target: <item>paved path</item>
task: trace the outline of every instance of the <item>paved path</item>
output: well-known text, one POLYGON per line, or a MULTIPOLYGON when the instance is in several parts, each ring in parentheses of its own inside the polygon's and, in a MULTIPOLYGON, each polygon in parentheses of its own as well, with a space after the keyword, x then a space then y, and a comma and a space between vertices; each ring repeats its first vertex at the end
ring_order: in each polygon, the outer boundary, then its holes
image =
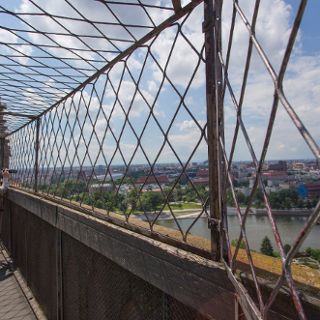
POLYGON ((37 319, 31 309, 26 297, 24 295, 10 267, 10 264, 6 261, 2 251, 1 244, 0 245, 0 320, 35 320, 37 319))

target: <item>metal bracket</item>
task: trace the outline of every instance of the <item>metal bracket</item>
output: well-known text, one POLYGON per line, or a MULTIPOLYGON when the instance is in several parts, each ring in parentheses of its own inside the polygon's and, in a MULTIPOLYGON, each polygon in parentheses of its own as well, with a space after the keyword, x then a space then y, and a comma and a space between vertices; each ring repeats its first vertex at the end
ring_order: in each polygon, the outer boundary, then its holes
POLYGON ((208 219, 208 228, 214 230, 216 230, 220 232, 221 230, 221 220, 219 219, 217 219, 210 217, 208 219))

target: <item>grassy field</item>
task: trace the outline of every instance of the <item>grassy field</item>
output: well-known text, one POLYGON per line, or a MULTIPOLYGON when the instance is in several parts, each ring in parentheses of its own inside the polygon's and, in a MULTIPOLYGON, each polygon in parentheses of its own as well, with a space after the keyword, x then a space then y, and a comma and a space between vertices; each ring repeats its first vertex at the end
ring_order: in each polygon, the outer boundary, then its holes
MULTIPOLYGON (((198 203, 192 202, 186 202, 177 204, 179 203, 170 204, 171 209, 174 210, 178 210, 195 209, 201 209, 202 207, 202 205, 198 203)), ((167 205, 166 205, 164 209, 165 211, 170 209, 169 208, 167 205)))

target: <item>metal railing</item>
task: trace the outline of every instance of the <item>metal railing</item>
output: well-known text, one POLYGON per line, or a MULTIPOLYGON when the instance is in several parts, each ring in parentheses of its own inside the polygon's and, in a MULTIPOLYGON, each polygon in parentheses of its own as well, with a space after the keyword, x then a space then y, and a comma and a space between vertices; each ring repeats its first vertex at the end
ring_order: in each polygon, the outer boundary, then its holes
MULTIPOLYGON (((29 32, 39 33, 53 41, 50 45, 36 47, 59 62, 55 75, 46 75, 60 87, 52 94, 48 92, 52 83, 42 88, 43 82, 37 78, 42 73, 31 66, 26 67, 34 73, 23 75, 29 79, 15 80, 17 86, 6 94, 5 89, 12 72, 5 73, 6 79, 1 79, 1 96, 7 104, 20 105, 21 90, 35 81, 32 97, 22 101, 30 107, 30 100, 41 107, 42 113, 19 128, 11 124, 12 114, 6 115, 11 131, 9 136, 11 149, 10 165, 19 172, 13 177, 14 185, 80 208, 89 213, 98 212, 115 221, 119 219, 128 227, 133 226, 148 230, 151 236, 163 232, 159 225, 160 219, 170 219, 177 232, 168 235, 193 246, 195 242, 189 241, 200 218, 207 218, 210 232, 212 259, 223 262, 238 295, 243 311, 249 319, 265 319, 281 288, 287 286, 300 319, 307 319, 291 271, 292 260, 307 236, 320 217, 320 204, 319 200, 289 252, 285 251, 263 179, 263 170, 279 108, 282 106, 318 162, 320 157, 319 146, 299 117, 286 96, 283 83, 307 2, 302 0, 295 16, 278 73, 256 34, 260 1, 255 1, 250 22, 242 5, 237 1, 232 1, 232 13, 225 55, 222 49, 223 1, 191 1, 183 9, 179 1, 172 1, 173 6, 164 7, 143 4, 139 1, 131 4, 112 1, 99 1, 116 20, 113 25, 120 26, 128 35, 123 38, 112 38, 101 31, 103 23, 88 19, 80 9, 66 1, 81 18, 71 20, 90 24, 99 35, 75 35, 62 20, 68 18, 51 14, 37 5, 40 15, 57 23, 64 29, 62 35, 72 36, 83 43, 79 48, 63 48, 77 56, 71 59, 52 56, 52 50, 62 47, 54 40, 59 33, 41 32, 29 23, 22 12, 14 13, 2 7, 2 12, 22 20, 31 28, 29 32), (246 222, 258 191, 262 194, 262 199, 280 256, 282 271, 268 299, 264 298, 246 230, 246 222), (270 76, 273 86, 273 99, 260 153, 256 151, 246 124, 244 106, 252 64, 260 59, 263 66, 262 74, 270 76), (232 170, 237 149, 246 145, 254 167, 254 181, 245 210, 241 210, 232 170), (242 27, 246 29, 248 38, 243 74, 235 85, 230 73, 235 30, 242 27), (242 242, 257 295, 250 296, 236 275, 237 267, 236 263, 242 242), (228 235, 226 198, 228 191, 231 195, 239 222, 240 232, 234 249, 228 235), (144 24, 124 23, 114 6, 139 8, 149 20, 144 24), (224 128, 226 108, 232 104, 235 124, 230 145, 226 141, 224 128), (117 41, 125 42, 125 47, 107 50, 109 60, 104 50, 94 49, 90 40, 100 38, 114 46, 117 41), (185 210, 188 206, 196 211, 187 227, 182 224, 178 210, 185 210), (160 10, 166 18, 160 23, 156 23, 151 10, 160 10), (83 57, 81 51, 95 54, 100 60, 83 57), (64 68, 74 71, 72 75, 60 74, 64 68), (139 37, 133 32, 133 28, 145 30, 139 37), (91 67, 77 67, 78 61, 84 62, 91 67), (193 166, 197 168, 199 176, 195 177, 193 166), (98 62, 105 64, 98 69, 98 62), (203 32, 202 39, 197 36, 203 32)), ((26 30, 11 29, 22 41, 29 42, 20 35, 26 30)), ((33 61, 43 65, 41 58, 32 56, 33 61)), ((54 66, 46 64, 43 69, 52 71, 54 66)), ((12 67, 8 63, 1 65, 8 70, 12 67)))

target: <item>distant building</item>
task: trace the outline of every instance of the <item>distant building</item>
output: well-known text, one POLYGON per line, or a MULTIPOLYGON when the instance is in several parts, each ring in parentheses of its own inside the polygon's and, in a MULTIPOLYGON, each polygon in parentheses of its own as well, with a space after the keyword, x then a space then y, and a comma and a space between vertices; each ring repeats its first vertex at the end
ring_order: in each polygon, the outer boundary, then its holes
POLYGON ((209 170, 207 169, 199 169, 197 172, 196 177, 208 177, 209 175, 209 170))
POLYGON ((197 177, 193 179, 192 178, 192 183, 195 185, 199 185, 208 186, 209 184, 209 177, 197 177))
POLYGON ((96 165, 94 169, 95 175, 102 175, 104 174, 106 170, 106 166, 104 165, 96 165))
POLYGON ((303 199, 306 199, 308 196, 308 192, 304 184, 302 183, 301 183, 297 186, 296 190, 298 194, 299 197, 303 199))
POLYGON ((287 168, 287 163, 288 162, 280 160, 282 161, 278 161, 277 163, 269 164, 268 168, 269 170, 278 171, 287 171, 288 167, 287 168))
POLYGON ((125 175, 122 173, 111 173, 111 177, 109 174, 104 174, 95 176, 94 178, 100 181, 111 181, 111 180, 115 181, 120 179, 125 175), (112 176, 112 180, 111 178, 112 176))
POLYGON ((307 197, 310 199, 319 198, 320 196, 320 182, 316 182, 318 183, 311 183, 305 184, 305 187, 307 191, 307 197))
POLYGON ((108 183, 104 183, 106 184, 93 184, 89 186, 89 193, 91 194, 95 192, 109 192, 113 190, 113 185, 108 183))
POLYGON ((279 184, 279 188, 282 190, 289 190, 291 186, 291 184, 286 182, 287 183, 281 183, 279 184))
POLYGON ((298 185, 296 190, 297 190, 299 197, 303 198, 304 199, 308 198, 309 199, 319 198, 320 196, 320 182, 316 182, 318 183, 301 183, 298 185))
POLYGON ((263 179, 266 180, 282 183, 281 182, 288 180, 288 176, 287 172, 283 171, 266 171, 268 172, 263 172, 262 175, 263 179))
POLYGON ((295 163, 294 163, 292 167, 294 171, 295 170, 300 171, 306 170, 306 164, 301 162, 297 162, 295 163))
POLYGON ((136 180, 136 184, 143 184, 147 185, 152 184, 164 184, 169 183, 169 181, 168 176, 164 175, 160 175, 158 176, 144 176, 140 177, 136 180))

